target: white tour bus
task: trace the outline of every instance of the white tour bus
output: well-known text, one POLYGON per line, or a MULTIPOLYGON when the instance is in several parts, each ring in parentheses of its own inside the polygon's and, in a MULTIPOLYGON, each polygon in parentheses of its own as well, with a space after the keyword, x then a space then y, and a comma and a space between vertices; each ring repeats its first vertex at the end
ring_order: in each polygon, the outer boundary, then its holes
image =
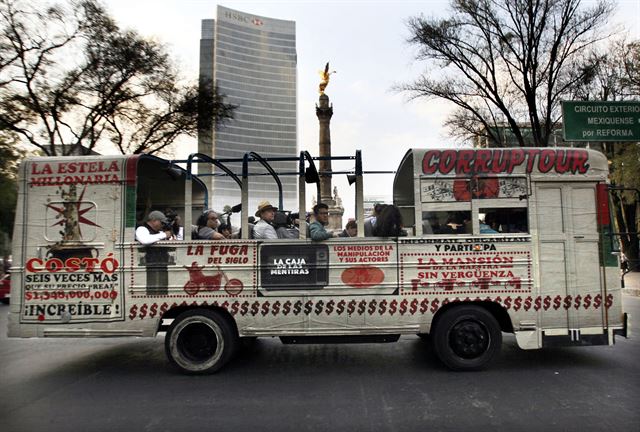
MULTIPOLYGON (((487 365, 500 350, 503 332, 513 333, 521 349, 568 345, 612 345, 615 335, 627 336, 627 316, 623 311, 617 258, 609 250, 610 217, 607 192, 608 162, 599 151, 569 148, 452 150, 416 149, 408 151, 398 167, 393 186, 393 203, 401 210, 406 237, 364 237, 361 153, 353 156, 358 237, 313 242, 303 228, 296 239, 256 240, 251 238, 248 180, 257 161, 268 168, 279 186, 278 176, 260 156, 250 152, 242 160, 242 174, 233 173, 223 162, 198 153, 179 163, 145 155, 28 158, 19 170, 19 193, 13 242, 12 290, 8 334, 13 337, 88 337, 153 336, 164 331, 167 358, 187 373, 215 372, 231 359, 242 338, 279 337, 285 343, 360 342, 392 342, 404 334, 428 335, 437 356, 452 370, 477 370, 487 365), (217 164, 237 181, 242 206, 240 238, 220 241, 192 239, 187 227, 184 241, 162 241, 146 248, 134 240, 134 231, 150 211, 172 208, 189 228, 208 205, 209 197, 204 182, 191 172, 195 164, 217 164)), ((299 158, 299 209, 290 209, 305 215, 306 184, 319 181, 313 158, 303 151, 299 158)))

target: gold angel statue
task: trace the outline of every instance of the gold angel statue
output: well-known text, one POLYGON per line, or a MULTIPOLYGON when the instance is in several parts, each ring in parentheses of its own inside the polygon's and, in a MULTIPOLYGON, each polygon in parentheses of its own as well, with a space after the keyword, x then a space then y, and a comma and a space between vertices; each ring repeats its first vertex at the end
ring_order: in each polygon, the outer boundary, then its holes
POLYGON ((319 86, 319 93, 324 95, 324 91, 329 82, 331 73, 332 74, 337 72, 333 71, 329 72, 329 62, 327 62, 324 71, 319 71, 320 77, 321 75, 321 80, 319 86))

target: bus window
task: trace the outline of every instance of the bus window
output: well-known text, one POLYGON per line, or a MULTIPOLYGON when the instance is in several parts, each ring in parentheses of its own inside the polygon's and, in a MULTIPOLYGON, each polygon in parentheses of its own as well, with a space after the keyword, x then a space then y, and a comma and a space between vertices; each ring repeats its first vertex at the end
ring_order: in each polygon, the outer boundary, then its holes
POLYGON ((427 211, 422 213, 423 234, 445 234, 449 235, 454 234, 472 234, 471 215, 471 211, 427 211))
POLYGON ((526 208, 480 208, 479 213, 481 234, 487 233, 491 233, 490 229, 498 233, 528 233, 528 221, 526 208))

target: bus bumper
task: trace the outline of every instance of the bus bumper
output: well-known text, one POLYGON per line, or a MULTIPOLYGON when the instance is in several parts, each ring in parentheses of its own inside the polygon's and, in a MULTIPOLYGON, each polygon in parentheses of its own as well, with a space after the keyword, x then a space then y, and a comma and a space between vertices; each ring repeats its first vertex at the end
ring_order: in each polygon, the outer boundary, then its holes
POLYGON ((630 334, 630 328, 629 321, 630 317, 626 311, 623 315, 623 327, 620 329, 614 329, 613 332, 614 336, 614 340, 615 340, 615 336, 621 336, 625 338, 629 338, 630 334))

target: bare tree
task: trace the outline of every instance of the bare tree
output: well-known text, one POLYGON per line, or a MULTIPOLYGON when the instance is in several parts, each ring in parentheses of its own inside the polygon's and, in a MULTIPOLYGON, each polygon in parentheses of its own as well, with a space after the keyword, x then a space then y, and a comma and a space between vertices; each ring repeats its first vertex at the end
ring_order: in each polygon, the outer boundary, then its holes
MULTIPOLYGON (((621 37, 610 42, 587 53, 576 69, 583 78, 574 95, 574 99, 612 101, 638 100, 640 93, 640 41, 628 41, 626 37, 621 37)), ((618 232, 622 233, 620 237, 621 246, 633 270, 640 271, 640 247, 638 230, 640 226, 638 197, 637 192, 628 191, 613 191, 612 196, 615 220, 618 232)), ((640 190, 640 143, 606 143, 606 152, 611 162, 611 180, 616 185, 631 189, 640 190)))
POLYGON ((26 152, 16 146, 11 137, 7 134, 0 131, 0 204, 0 240, 0 259, 10 254, 10 242, 12 235, 14 223, 17 198, 17 173, 19 161, 24 158, 26 152))
POLYGON ((619 101, 637 99, 640 95, 640 41, 629 41, 626 36, 611 40, 607 44, 589 51, 578 63, 575 68, 580 80, 574 90, 573 99, 582 100, 619 101))
MULTIPOLYGON (((0 128, 11 132, 50 155, 88 152, 100 143, 110 143, 123 153, 152 153, 165 150, 181 135, 196 135, 200 95, 197 85, 180 84, 179 75, 163 45, 143 38, 134 31, 120 29, 97 0, 70 1, 64 5, 53 5, 43 10, 19 0, 0 0, 0 128)), ((232 117, 234 106, 223 104, 223 97, 214 91, 209 113, 216 124, 232 117)))
POLYGON ((560 102, 582 78, 573 72, 574 59, 589 47, 610 35, 602 30, 613 9, 612 0, 602 0, 588 3, 589 7, 581 7, 581 0, 451 0, 452 15, 446 19, 418 17, 410 18, 409 25, 412 35, 409 41, 420 48, 416 59, 427 61, 430 69, 414 82, 398 86, 414 97, 440 98, 453 102, 458 108, 447 123, 454 134, 462 138, 486 137, 496 145, 505 145, 499 131, 508 126, 520 146, 546 146, 553 131, 560 118, 560 102), (529 133, 531 140, 524 138, 529 133))

